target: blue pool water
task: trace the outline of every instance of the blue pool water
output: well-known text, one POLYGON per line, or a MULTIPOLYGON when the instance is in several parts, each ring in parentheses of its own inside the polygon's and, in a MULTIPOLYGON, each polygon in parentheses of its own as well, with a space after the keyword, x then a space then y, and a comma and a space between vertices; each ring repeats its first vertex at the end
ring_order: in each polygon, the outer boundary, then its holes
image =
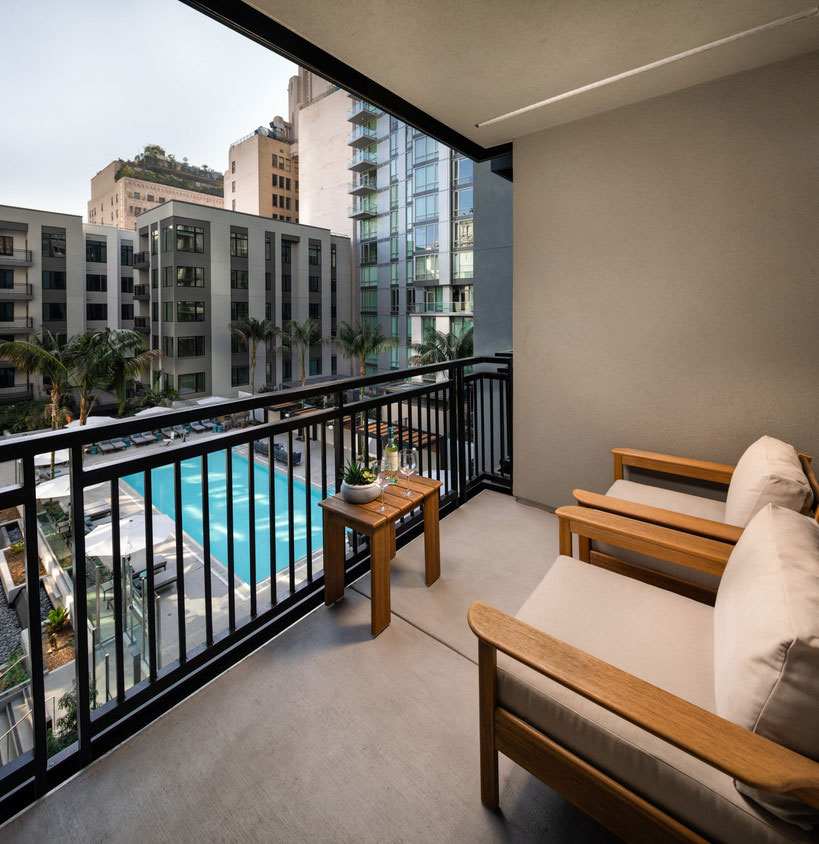
MULTIPOLYGON (((245 582, 250 583, 248 459, 241 454, 232 453, 233 488, 233 526, 235 574, 245 582)), ((208 478, 209 526, 212 555, 226 566, 228 558, 226 461, 224 451, 208 455, 208 478)), ((256 582, 269 576, 271 567, 270 551, 269 467, 254 462, 256 554, 256 582)), ((202 512, 201 459, 195 458, 181 462, 182 502, 182 526, 184 531, 202 545, 204 536, 202 512)), ((276 570, 288 568, 290 556, 287 475, 274 470, 276 570)), ((159 510, 176 521, 174 495, 173 466, 167 465, 152 470, 152 502, 159 510)), ((307 491, 304 483, 293 479, 295 560, 299 560, 307 554, 307 491)), ((319 503, 322 491, 310 488, 310 501, 312 551, 322 548, 322 518, 319 503)), ((144 474, 140 473, 123 478, 139 494, 144 494, 144 474)))

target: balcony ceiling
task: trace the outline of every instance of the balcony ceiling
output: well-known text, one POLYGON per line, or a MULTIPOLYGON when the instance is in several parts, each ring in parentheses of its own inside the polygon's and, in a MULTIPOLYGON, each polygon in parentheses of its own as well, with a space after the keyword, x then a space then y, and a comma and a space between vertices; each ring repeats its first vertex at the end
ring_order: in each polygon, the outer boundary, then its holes
POLYGON ((784 25, 556 102, 480 129, 475 124, 642 66, 812 8, 817 0, 619 0, 607 3, 596 0, 471 0, 395 2, 388 0, 252 0, 253 7, 477 144, 488 148, 540 130, 783 59, 819 48, 819 16, 784 25))

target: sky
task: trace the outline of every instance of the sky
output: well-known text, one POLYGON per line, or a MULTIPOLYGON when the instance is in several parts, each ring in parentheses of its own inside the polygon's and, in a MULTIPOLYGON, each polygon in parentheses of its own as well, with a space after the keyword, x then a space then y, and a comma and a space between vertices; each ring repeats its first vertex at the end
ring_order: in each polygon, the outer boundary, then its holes
POLYGON ((186 156, 191 164, 226 170, 229 144, 288 111, 287 85, 297 66, 176 0, 142 0, 138 3, 119 0, 3 0, 3 25, 0 34, 0 68, 4 79, 13 81, 6 90, 0 128, 0 204, 82 215, 86 221, 91 177, 113 160, 131 158, 147 144, 157 144, 180 160, 186 156))

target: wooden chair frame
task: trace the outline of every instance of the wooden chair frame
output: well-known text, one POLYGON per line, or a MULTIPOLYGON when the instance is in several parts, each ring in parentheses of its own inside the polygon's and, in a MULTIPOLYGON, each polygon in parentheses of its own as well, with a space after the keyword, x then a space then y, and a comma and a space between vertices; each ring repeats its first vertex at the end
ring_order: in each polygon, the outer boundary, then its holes
MULTIPOLYGON (((819 809, 819 764, 669 693, 479 601, 469 608, 468 621, 479 640, 479 693, 481 800, 490 810, 499 809, 498 752, 503 753, 617 835, 634 842, 705 842, 704 838, 547 735, 499 705, 497 687, 497 650, 507 655, 734 778, 765 791, 789 794, 819 809)), ((558 508, 561 553, 570 553, 572 535, 601 541, 696 568, 704 566, 715 572, 727 561, 732 545, 577 506, 558 508)))

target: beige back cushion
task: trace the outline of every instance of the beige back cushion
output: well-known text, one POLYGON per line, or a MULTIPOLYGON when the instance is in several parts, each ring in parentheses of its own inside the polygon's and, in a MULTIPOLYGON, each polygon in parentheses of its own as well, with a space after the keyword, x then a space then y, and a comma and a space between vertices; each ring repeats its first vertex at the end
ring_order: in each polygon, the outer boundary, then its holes
POLYGON ((770 503, 803 513, 807 512, 813 501, 813 495, 795 449, 786 443, 768 436, 764 436, 747 448, 735 468, 728 490, 725 508, 725 522, 743 528, 757 512, 770 503))
MULTIPOLYGON (((717 595, 714 611, 714 657, 716 710, 722 717, 819 762, 819 524, 805 515, 769 504, 749 522, 727 563, 717 595)), ((756 791, 738 782, 736 788, 780 817, 807 828, 819 822, 819 812, 795 799, 756 791)))

